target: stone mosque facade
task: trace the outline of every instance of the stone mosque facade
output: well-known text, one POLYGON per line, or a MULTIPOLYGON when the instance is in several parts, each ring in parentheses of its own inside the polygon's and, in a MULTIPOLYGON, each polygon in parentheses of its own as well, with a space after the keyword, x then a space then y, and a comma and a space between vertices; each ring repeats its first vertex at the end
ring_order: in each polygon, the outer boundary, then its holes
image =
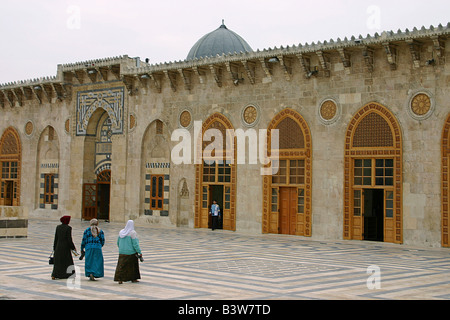
MULTIPOLYGON (((288 234, 304 239, 376 241, 425 247, 449 247, 450 119, 450 25, 392 32, 254 51, 245 40, 222 24, 219 28, 205 35, 192 48, 185 60, 156 64, 125 56, 58 65, 57 76, 0 84, 0 161, 2 169, 0 184, 0 236, 8 236, 6 229, 22 231, 29 218, 58 218, 64 215, 87 220, 94 218, 117 222, 133 219, 136 223, 167 227, 205 229, 210 226, 209 207, 215 199, 222 209, 221 225, 224 230, 258 234, 288 234), (270 151, 267 155, 278 168, 274 175, 262 175, 260 171, 271 163, 237 163, 237 152, 231 152, 234 158, 215 162, 201 157, 210 142, 203 136, 208 129, 215 129, 229 139, 231 131, 261 132, 256 144, 266 143, 270 151), (172 136, 181 128, 192 137, 192 152, 183 151, 192 161, 174 162, 172 151, 181 142, 172 136), (273 130, 278 128, 279 147, 271 149, 273 130), (193 160, 198 153, 201 161, 193 160)), ((215 150, 216 155, 236 150, 236 145, 224 145, 223 150, 215 150)), ((255 143, 248 134, 246 146, 249 150, 255 143)))

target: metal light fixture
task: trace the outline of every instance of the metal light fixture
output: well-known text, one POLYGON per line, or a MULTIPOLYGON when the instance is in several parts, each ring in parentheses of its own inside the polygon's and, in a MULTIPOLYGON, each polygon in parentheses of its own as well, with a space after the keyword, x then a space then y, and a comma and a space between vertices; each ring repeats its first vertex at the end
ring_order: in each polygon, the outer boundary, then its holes
POLYGON ((431 59, 426 61, 426 65, 428 66, 431 65, 435 65, 435 61, 436 62, 434 58, 431 59))
POLYGON ((307 78, 309 78, 318 74, 318 68, 316 65, 313 70, 310 70, 307 74, 307 78))
POLYGON ((314 75, 317 75, 318 71, 317 70, 313 70, 309 72, 308 73, 307 75, 308 77, 309 78, 314 75))

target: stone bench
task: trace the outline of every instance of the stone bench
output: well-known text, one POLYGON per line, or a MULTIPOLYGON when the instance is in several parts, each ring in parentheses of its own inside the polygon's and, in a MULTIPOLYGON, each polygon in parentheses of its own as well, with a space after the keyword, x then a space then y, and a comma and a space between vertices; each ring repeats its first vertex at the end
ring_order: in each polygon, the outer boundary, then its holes
POLYGON ((24 212, 23 207, 14 207, 0 206, 0 238, 26 238, 28 235, 28 216, 24 212))

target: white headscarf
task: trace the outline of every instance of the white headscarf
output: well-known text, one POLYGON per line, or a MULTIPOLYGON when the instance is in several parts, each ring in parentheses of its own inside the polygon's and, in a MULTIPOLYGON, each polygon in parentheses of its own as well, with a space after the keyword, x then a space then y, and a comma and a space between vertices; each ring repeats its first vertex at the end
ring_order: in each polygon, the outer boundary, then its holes
POLYGON ((101 230, 98 226, 98 220, 96 219, 92 219, 90 222, 90 226, 91 232, 94 238, 98 236, 101 230))
POLYGON ((133 220, 129 220, 126 225, 124 229, 122 229, 119 233, 119 237, 122 238, 129 236, 133 239, 137 238, 137 234, 135 230, 134 229, 134 222, 133 220))

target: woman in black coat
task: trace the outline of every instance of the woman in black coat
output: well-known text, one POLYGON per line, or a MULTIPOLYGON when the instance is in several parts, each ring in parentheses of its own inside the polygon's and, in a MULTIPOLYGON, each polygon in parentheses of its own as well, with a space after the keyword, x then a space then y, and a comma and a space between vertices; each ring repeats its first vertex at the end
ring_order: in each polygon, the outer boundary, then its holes
POLYGON ((71 217, 69 216, 64 216, 60 220, 63 224, 57 226, 55 234, 53 249, 54 251, 54 263, 52 275, 52 279, 66 279, 70 277, 75 271, 73 266, 74 264, 71 250, 76 250, 76 249, 72 240, 72 228, 68 225, 70 221, 71 217))

